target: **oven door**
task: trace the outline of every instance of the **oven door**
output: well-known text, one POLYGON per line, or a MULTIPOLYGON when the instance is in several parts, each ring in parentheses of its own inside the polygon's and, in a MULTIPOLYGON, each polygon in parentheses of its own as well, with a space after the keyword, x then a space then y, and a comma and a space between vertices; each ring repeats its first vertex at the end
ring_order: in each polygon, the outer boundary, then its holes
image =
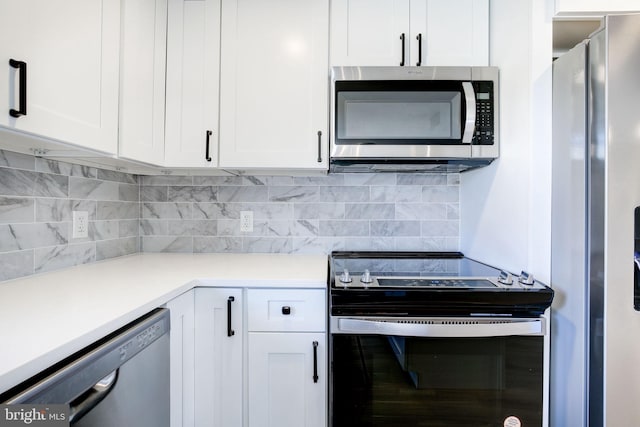
POLYGON ((542 426, 543 408, 543 363, 545 324, 544 318, 497 320, 493 319, 355 318, 331 317, 331 418, 333 427, 350 426, 448 426, 542 426))

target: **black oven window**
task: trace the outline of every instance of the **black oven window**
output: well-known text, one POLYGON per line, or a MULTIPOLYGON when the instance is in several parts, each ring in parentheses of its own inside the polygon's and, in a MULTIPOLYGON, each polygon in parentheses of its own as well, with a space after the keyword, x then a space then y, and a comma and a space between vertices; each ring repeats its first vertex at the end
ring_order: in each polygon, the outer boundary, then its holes
POLYGON ((482 338, 411 338, 370 335, 343 335, 333 334, 332 339, 332 427, 383 426, 477 427, 502 426, 508 417, 516 417, 523 426, 542 426, 543 376, 543 337, 532 336, 526 337, 521 336, 482 338))

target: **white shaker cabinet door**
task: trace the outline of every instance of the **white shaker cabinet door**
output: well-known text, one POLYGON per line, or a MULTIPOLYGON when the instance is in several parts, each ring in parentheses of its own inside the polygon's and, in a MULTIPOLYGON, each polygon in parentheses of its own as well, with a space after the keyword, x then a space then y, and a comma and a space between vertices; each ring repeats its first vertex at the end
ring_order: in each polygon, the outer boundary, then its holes
POLYGON ((196 288, 195 307, 195 366, 197 371, 195 381, 195 426, 200 427, 223 426, 239 427, 243 425, 243 316, 243 289, 231 288, 196 288))
POLYGON ((164 118, 165 96, 166 40, 167 16, 167 0, 122 0, 121 38, 119 156, 121 157, 162 166, 164 159, 164 118))
POLYGON ((489 66, 489 0, 411 0, 410 6, 411 14, 411 33, 410 37, 411 65, 437 66, 489 66), (421 52, 417 51, 421 46, 421 52))
POLYGON ((165 140, 165 167, 216 167, 218 162, 218 138, 219 66, 220 0, 169 0, 167 39, 167 48, 165 140))
POLYGON ((555 14, 559 16, 576 17, 580 17, 601 16, 605 14, 616 13, 636 12, 640 11, 640 3, 636 0, 555 0, 555 14))
POLYGON ((409 0, 331 0, 331 41, 330 60, 332 66, 390 66, 409 65, 409 47, 411 43, 409 23, 409 0))
POLYGON ((120 0, 22 0, 18 1, 2 0, 0 4, 0 102, 0 126, 112 154, 117 153, 120 10, 120 0), (26 80, 20 78, 19 63, 26 63, 26 80), (20 94, 26 90, 26 101, 21 103, 20 94), (10 110, 22 111, 12 117, 10 110))
POLYGON ((233 169, 256 168, 327 169, 328 88, 329 80, 328 57, 329 5, 327 0, 222 0, 221 62, 220 153, 220 167, 233 169))
POLYGON ((171 325, 170 336, 170 427, 194 427, 194 350, 195 346, 194 325, 194 291, 190 290, 168 302, 166 306, 170 311, 170 321, 171 325))
POLYGON ((488 47, 489 9, 488 0, 333 0, 331 11, 331 66, 488 66, 488 47))
POLYGON ((327 414, 326 399, 327 372, 326 363, 326 333, 269 333, 249 332, 248 349, 249 427, 271 426, 276 427, 325 427, 327 414))

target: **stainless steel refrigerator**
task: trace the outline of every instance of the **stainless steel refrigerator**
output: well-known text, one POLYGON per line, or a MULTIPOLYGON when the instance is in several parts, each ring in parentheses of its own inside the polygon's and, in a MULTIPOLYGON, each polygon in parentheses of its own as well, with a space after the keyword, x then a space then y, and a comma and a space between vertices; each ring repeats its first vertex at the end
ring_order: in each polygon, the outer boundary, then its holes
POLYGON ((552 247, 551 282, 556 293, 552 307, 550 385, 550 427, 589 426, 640 426, 640 311, 640 295, 638 285, 638 254, 640 250, 640 216, 636 212, 640 202, 640 15, 618 15, 604 17, 602 28, 554 62, 553 69, 553 110, 552 247))

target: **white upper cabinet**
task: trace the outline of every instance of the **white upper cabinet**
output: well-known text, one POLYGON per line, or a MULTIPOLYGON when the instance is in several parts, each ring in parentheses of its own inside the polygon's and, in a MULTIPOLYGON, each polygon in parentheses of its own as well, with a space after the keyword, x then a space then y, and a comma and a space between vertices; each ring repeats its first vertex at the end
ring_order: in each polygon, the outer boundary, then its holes
POLYGON ((164 162, 164 125, 166 46, 167 10, 167 0, 124 0, 122 3, 121 38, 120 91, 119 157, 160 165, 164 162))
POLYGON ((120 14, 120 0, 67 0, 60 2, 45 0, 21 0, 0 2, 0 104, 0 126, 113 154, 117 153, 120 14), (10 65, 10 59, 14 65, 26 64, 26 79, 18 69, 10 65), (26 110, 26 114, 13 117, 9 110, 26 110), (21 93, 27 97, 21 102, 21 93))
POLYGON ((404 33, 405 59, 407 66, 409 57, 406 51, 407 42, 411 44, 409 30, 409 0, 332 0, 331 7, 331 65, 340 66, 366 65, 373 66, 385 66, 402 65, 402 50, 403 42, 401 37, 404 33))
POLYGON ((418 65, 420 58, 418 47, 422 45, 422 65, 437 66, 489 66, 489 7, 488 0, 411 0, 410 4, 411 18, 411 65, 418 65), (422 44, 417 38, 422 37, 422 44))
POLYGON ((640 11, 640 2, 637 0, 555 0, 555 14, 559 16, 578 16, 601 15, 610 12, 618 13, 623 12, 635 12, 640 11))
POLYGON ((211 167, 218 165, 218 137, 219 65, 220 19, 220 0, 169 0, 167 39, 166 102, 165 129, 165 167, 211 167))
POLYGON ((332 0, 331 17, 331 66, 488 66, 489 35, 489 7, 488 0, 332 0))
POLYGON ((222 0, 220 123, 220 167, 233 169, 256 168, 327 169, 328 77, 329 0, 222 0))

